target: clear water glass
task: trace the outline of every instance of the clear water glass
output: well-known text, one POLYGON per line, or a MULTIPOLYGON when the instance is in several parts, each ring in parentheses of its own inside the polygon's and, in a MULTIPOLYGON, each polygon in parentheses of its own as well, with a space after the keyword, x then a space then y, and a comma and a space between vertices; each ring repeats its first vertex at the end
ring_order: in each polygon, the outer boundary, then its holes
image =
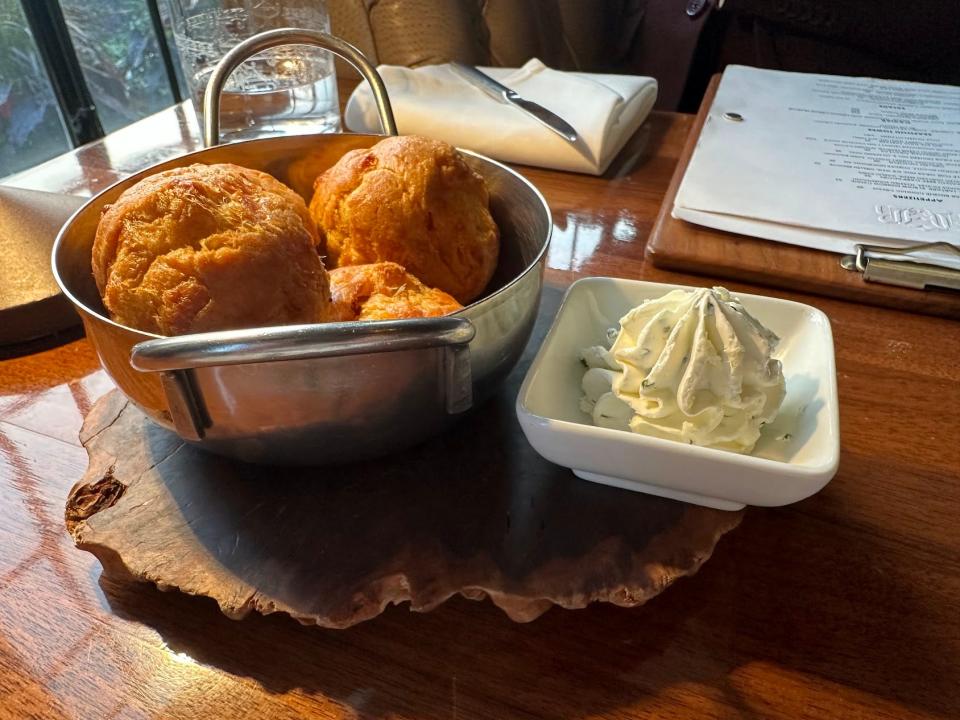
MULTIPOLYGON (((338 131, 341 125, 333 56, 327 51, 312 46, 286 45, 259 53, 234 70, 227 82, 220 100, 221 137, 231 140, 280 135, 338 131)), ((193 104, 202 123, 202 101, 207 82, 216 63, 238 43, 262 31, 285 27, 293 27, 330 32, 329 16, 322 0, 168 0, 175 41, 193 104)))

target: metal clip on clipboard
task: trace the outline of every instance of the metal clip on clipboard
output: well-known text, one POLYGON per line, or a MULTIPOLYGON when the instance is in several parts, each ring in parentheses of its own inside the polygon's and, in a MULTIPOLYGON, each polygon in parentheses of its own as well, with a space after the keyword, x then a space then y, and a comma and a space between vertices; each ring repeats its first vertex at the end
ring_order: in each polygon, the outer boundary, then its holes
POLYGON ((855 246, 856 254, 843 256, 840 261, 841 266, 847 270, 861 272, 866 281, 924 290, 928 285, 960 291, 960 270, 915 260, 908 257, 893 259, 874 256, 870 254, 906 256, 922 251, 938 249, 954 253, 960 258, 960 247, 943 241, 921 244, 906 248, 892 248, 888 246, 859 244, 855 246))

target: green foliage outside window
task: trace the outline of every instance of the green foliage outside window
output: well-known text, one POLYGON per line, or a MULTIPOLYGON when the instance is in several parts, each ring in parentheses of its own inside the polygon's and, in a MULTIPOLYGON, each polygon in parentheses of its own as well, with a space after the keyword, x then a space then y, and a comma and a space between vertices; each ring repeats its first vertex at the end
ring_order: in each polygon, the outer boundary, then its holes
POLYGON ((0 177, 30 166, 70 148, 62 126, 56 102, 45 71, 26 23, 18 0, 0 0, 0 177))
MULTIPOLYGON (((172 104, 173 100, 145 0, 113 0, 108 4, 76 0, 61 0, 61 6, 76 53, 105 131, 111 132, 172 104)), ((63 128, 57 103, 18 0, 0 0, 0 177, 31 166, 69 149, 69 139, 63 128)))
POLYGON ((61 0, 61 5, 77 53, 104 129, 110 132, 172 104, 173 100, 165 70, 159 52, 151 21, 144 0, 114 0, 109 13, 104 11, 103 5, 85 0, 61 0))

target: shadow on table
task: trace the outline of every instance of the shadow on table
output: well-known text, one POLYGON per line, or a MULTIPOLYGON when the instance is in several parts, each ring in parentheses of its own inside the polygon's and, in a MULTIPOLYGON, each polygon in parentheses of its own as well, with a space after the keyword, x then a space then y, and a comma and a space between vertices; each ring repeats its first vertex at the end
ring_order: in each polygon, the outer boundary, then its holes
POLYGON ((849 536, 797 511, 756 510, 719 548, 697 576, 683 581, 642 607, 629 610, 603 605, 577 611, 554 609, 531 624, 515 624, 488 602, 475 603, 457 598, 428 614, 409 613, 405 607, 393 607, 375 619, 342 631, 302 627, 285 616, 253 616, 234 622, 221 615, 212 601, 158 591, 147 585, 101 582, 114 612, 154 627, 172 651, 237 676, 252 678, 272 694, 296 689, 352 707, 361 717, 382 718, 399 715, 438 720, 454 716, 580 718, 620 709, 658 713, 684 702, 745 718, 788 716, 816 705, 857 714, 858 695, 836 696, 838 685, 902 705, 905 709, 950 715, 959 705, 956 638, 938 632, 938 617, 915 594, 924 591, 892 573, 878 571, 877 561, 884 550, 876 540, 862 536, 838 557, 838 543, 849 543, 849 536), (795 690, 781 696, 784 686, 795 690))
MULTIPOLYGON (((393 607, 374 620, 343 630, 305 628, 282 616, 253 616, 234 622, 221 615, 212 601, 174 593, 167 596, 147 585, 116 585, 105 579, 100 582, 115 613, 145 623, 157 630, 172 653, 183 653, 199 663, 234 675, 253 679, 272 694, 298 690, 323 701, 346 705, 363 718, 414 717, 424 720, 439 720, 454 717, 526 718, 531 717, 572 718, 593 717, 623 709, 662 708, 676 700, 659 701, 653 696, 674 685, 694 683, 706 686, 709 697, 744 718, 758 718, 724 677, 728 668, 720 662, 694 668, 677 655, 664 665, 664 654, 672 653, 670 640, 686 619, 677 614, 658 615, 662 602, 644 612, 596 606, 580 611, 552 610, 531 624, 515 624, 488 602, 476 603, 457 597, 429 614, 410 613, 405 607, 393 607)), ((691 697, 704 691, 700 688, 670 693, 673 698, 691 697)))

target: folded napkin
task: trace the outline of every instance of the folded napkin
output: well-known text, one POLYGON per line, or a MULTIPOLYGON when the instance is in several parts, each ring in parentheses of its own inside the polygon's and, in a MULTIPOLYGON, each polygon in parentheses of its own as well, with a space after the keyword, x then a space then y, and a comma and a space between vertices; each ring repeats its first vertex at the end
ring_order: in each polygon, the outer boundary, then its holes
MULTIPOLYGON (((479 68, 520 95, 553 111, 575 128, 581 140, 573 145, 539 123, 536 119, 510 104, 498 102, 453 72, 447 64, 412 68, 382 65, 378 70, 388 90, 400 134, 425 135, 505 161, 597 175, 602 174, 622 147, 645 119, 657 98, 657 81, 651 77, 565 72, 550 69, 535 58, 519 69, 479 68)), ((354 132, 382 132, 370 87, 362 82, 350 97, 345 114, 345 125, 354 132)))

